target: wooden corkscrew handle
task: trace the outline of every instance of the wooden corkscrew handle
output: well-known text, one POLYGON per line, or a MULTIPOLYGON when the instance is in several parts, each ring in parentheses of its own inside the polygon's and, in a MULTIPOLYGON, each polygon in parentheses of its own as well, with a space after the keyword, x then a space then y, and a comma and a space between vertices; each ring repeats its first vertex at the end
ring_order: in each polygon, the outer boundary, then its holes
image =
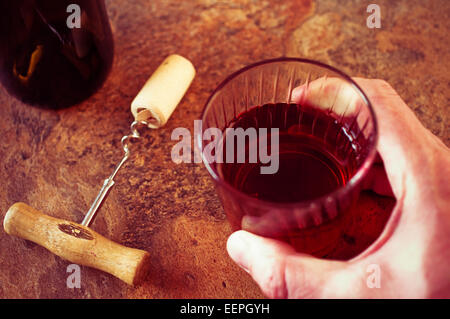
POLYGON ((79 224, 64 220, 51 217, 42 213, 23 203, 14 203, 7 212, 4 219, 4 228, 7 233, 37 243, 62 258, 74 263, 95 268, 111 274, 131 285, 137 284, 144 278, 148 268, 150 256, 148 252, 123 246, 108 239, 88 228, 79 224))

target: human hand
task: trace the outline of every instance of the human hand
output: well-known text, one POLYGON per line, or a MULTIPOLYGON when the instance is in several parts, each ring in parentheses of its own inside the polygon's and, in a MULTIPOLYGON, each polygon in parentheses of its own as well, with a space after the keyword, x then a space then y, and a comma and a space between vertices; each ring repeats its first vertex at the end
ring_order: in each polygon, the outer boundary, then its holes
POLYGON ((390 218, 382 234, 372 245, 358 256, 348 261, 335 261, 319 259, 297 252, 287 244, 273 239, 265 238, 241 230, 232 234, 227 243, 227 249, 230 256, 236 263, 249 273, 268 297, 275 298, 433 298, 450 297, 450 273, 448 269, 450 256, 450 150, 435 136, 422 125, 413 113, 387 82, 380 80, 373 80, 359 78, 354 79, 367 95, 375 110, 379 128, 379 140, 378 151, 384 163, 384 168, 375 167, 367 183, 368 187, 383 195, 392 194, 397 201, 390 218), (380 272, 381 284, 379 288, 370 288, 367 283, 369 265, 378 265, 380 272))

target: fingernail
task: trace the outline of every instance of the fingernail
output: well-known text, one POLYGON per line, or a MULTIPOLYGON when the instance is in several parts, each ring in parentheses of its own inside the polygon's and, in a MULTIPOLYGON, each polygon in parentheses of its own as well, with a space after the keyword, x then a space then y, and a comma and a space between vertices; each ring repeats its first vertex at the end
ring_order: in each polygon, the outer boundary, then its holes
POLYGON ((304 91, 304 87, 300 86, 302 87, 297 87, 293 89, 291 96, 292 103, 293 102, 299 103, 300 99, 304 91))

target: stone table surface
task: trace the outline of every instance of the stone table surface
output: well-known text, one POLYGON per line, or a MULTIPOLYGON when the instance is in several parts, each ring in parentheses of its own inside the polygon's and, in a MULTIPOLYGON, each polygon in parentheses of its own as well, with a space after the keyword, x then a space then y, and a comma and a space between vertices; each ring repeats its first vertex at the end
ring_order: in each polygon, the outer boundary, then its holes
MULTIPOLYGON (((104 85, 97 93, 79 105, 56 111, 27 106, 0 88, 0 219, 14 202, 22 201, 52 216, 80 222, 97 193, 101 184, 121 157, 120 138, 128 133, 132 117, 128 106, 147 78, 168 54, 177 53, 191 59, 197 70, 197 76, 186 96, 164 129, 154 131, 146 130, 141 141, 133 145, 133 156, 116 178, 116 184, 91 228, 120 244, 147 250, 151 253, 151 275, 143 284, 132 288, 106 273, 86 267, 81 268, 81 289, 69 289, 66 285, 68 263, 36 244, 12 237, 0 229, 0 298, 262 298, 262 293, 250 277, 233 263, 226 253, 226 240, 231 231, 211 181, 202 164, 175 164, 171 159, 171 131, 177 127, 186 127, 193 131, 193 121, 199 118, 208 95, 229 73, 258 60, 281 56, 295 56, 316 59, 336 67, 353 76, 385 79, 394 87, 426 126, 449 146, 450 57, 448 39, 450 28, 450 2, 446 0, 421 0, 375 1, 381 8, 381 29, 369 29, 366 25, 368 1, 305 0, 262 1, 248 0, 224 1, 202 0, 179 1, 171 0, 110 1, 106 1, 115 41, 115 59, 112 71, 104 85)), ((394 200, 365 193, 358 202, 362 224, 371 224, 371 228, 358 237, 345 240, 349 249, 355 252, 368 246, 381 231, 393 206, 394 200)))

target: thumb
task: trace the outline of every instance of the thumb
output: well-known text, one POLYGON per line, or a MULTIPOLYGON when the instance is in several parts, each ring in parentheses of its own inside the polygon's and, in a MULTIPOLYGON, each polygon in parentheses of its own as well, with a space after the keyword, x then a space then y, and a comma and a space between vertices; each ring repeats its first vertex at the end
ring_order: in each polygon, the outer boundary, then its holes
POLYGON ((280 241, 255 235, 245 231, 241 230, 232 234, 229 238, 227 244, 227 249, 230 256, 239 266, 249 273, 259 286, 263 293, 270 298, 322 298, 334 293, 326 288, 326 283, 338 273, 346 275, 339 275, 342 278, 352 273, 345 271, 347 267, 347 262, 318 259, 304 254, 298 253, 289 245, 280 241))

